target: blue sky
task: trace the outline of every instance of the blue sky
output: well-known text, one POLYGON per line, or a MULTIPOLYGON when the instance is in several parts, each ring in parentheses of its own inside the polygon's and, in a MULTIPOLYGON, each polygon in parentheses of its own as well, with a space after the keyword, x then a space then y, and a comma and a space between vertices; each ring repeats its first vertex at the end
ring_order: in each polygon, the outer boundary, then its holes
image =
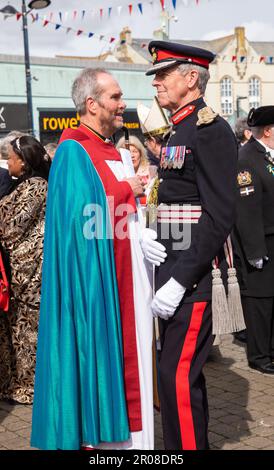
MULTIPOLYGON (((139 12, 137 4, 142 0, 65 0, 52 0, 51 4, 47 9, 38 11, 41 18, 46 15, 48 20, 51 12, 53 13, 52 22, 60 23, 58 12, 62 12, 63 26, 95 33, 91 39, 81 34, 78 38, 73 31, 66 33, 66 29, 61 28, 56 31, 53 23, 43 28, 41 20, 33 23, 29 20, 29 31, 30 53, 34 56, 76 55, 81 56, 95 56, 107 50, 115 44, 109 42, 111 37, 119 38, 119 33, 124 26, 129 26, 134 37, 152 38, 153 31, 161 26, 161 13, 160 0, 143 0, 143 14, 139 12), (132 14, 129 15, 128 4, 133 4, 132 14), (74 9, 78 11, 76 20, 72 19, 74 9), (103 8, 103 15, 102 20, 98 11, 103 8), (82 22, 82 10, 86 11, 82 22), (104 39, 99 41, 100 35, 104 35, 104 39), (110 18, 107 12, 112 8, 110 18)), ((172 0, 165 0, 165 5, 170 17, 169 27, 171 39, 211 39, 232 33, 235 26, 245 26, 248 39, 254 41, 274 41, 274 0, 199 0, 198 7, 195 0, 177 0, 177 7, 175 11, 172 5, 172 0)), ((0 53, 17 54, 23 54, 22 22, 10 17, 4 21, 3 17, 0 13, 0 53)), ((20 10, 21 0, 0 1, 0 9, 9 3, 20 10)))

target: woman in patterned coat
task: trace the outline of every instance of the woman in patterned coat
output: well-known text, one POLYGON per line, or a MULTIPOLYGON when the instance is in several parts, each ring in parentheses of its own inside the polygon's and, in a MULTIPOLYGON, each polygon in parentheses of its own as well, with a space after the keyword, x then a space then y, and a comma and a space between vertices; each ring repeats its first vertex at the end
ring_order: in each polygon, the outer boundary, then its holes
POLYGON ((10 175, 17 178, 17 183, 11 192, 0 201, 0 242, 8 256, 11 270, 11 289, 10 310, 7 314, 0 311, 0 399, 8 399, 27 404, 31 404, 33 399, 34 378, 38 321, 40 297, 42 258, 47 187, 50 164, 50 160, 43 146, 34 138, 30 136, 23 136, 15 139, 10 143, 8 165, 10 175))

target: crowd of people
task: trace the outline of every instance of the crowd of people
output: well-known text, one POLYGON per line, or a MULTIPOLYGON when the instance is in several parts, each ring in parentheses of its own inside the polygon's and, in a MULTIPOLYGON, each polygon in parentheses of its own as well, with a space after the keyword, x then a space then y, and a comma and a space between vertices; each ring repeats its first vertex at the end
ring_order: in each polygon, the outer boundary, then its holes
POLYGON ((248 366, 268 374, 274 374, 274 331, 273 326, 274 296, 274 226, 272 206, 274 202, 274 105, 251 110, 247 118, 238 120, 234 134, 228 123, 205 103, 204 97, 214 54, 204 49, 161 41, 152 41, 149 46, 153 64, 146 74, 154 76, 152 84, 157 94, 150 109, 139 103, 137 110, 143 135, 142 140, 134 136, 121 138, 115 147, 112 136, 123 127, 123 113, 126 107, 119 83, 104 69, 84 69, 72 83, 72 98, 81 121, 78 129, 65 129, 58 144, 44 146, 35 137, 14 131, 0 141, 0 250, 9 282, 9 308, 0 310, 0 399, 33 405, 32 446, 43 449, 154 449, 153 398, 153 367, 157 371, 155 384, 159 396, 165 449, 208 450, 208 403, 203 368, 211 349, 215 335, 234 333, 236 338, 247 342, 248 366), (157 354, 153 353, 153 322, 157 336, 157 354), (143 211, 154 206, 154 216, 145 218, 143 211))

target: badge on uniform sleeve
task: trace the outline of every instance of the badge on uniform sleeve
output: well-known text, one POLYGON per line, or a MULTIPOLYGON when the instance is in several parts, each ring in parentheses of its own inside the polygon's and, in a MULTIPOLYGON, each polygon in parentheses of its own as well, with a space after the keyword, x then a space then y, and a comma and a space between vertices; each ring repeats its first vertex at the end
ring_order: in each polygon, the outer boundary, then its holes
POLYGON ((243 197, 249 196, 255 192, 254 186, 248 186, 240 188, 240 195, 243 197))
POLYGON ((251 184, 252 182, 252 180, 251 173, 247 171, 242 171, 244 172, 239 172, 237 176, 237 181, 239 186, 246 186, 251 184))

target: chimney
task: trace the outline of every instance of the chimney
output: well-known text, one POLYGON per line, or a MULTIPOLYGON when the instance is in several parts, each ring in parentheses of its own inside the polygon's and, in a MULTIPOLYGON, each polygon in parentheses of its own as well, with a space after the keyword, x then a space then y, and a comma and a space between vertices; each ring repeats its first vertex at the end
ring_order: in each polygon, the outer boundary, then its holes
POLYGON ((235 27, 235 31, 236 43, 237 44, 236 49, 236 56, 237 54, 241 56, 247 55, 246 54, 245 33, 245 28, 243 27, 235 27))
POLYGON ((245 75, 247 68, 247 53, 245 37, 245 28, 243 27, 236 27, 235 29, 236 45, 236 65, 237 74, 239 75, 240 79, 243 79, 245 75))

